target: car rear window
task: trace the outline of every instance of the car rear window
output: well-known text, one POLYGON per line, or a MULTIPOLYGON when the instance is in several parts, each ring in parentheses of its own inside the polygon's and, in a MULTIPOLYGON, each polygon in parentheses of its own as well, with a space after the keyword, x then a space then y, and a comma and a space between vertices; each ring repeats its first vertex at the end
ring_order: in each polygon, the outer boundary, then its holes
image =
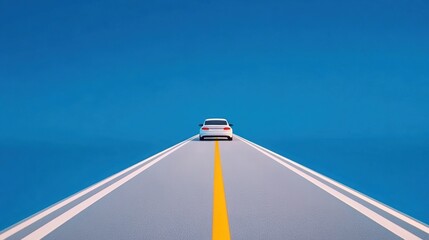
POLYGON ((227 122, 223 120, 207 120, 209 121, 205 121, 205 125, 227 125, 227 122))

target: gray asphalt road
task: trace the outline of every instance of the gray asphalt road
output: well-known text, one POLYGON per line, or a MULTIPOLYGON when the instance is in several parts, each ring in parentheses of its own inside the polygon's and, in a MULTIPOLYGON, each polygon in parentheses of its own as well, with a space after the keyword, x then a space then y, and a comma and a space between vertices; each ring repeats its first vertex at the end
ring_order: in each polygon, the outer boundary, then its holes
MULTIPOLYGON (((179 144, 67 199, 3 231, 0 235, 0 239, 141 239, 212 239, 214 141, 198 141, 194 139, 179 144)), ((240 138, 236 137, 233 141, 220 141, 220 150, 231 239, 403 239, 429 239, 428 226, 400 213, 304 167, 240 138)))

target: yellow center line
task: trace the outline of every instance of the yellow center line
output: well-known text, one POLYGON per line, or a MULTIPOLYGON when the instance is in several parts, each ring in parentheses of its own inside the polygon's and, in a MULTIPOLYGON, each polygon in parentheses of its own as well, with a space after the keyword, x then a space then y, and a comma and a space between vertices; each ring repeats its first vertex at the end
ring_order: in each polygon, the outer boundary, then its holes
POLYGON ((213 211, 212 234, 212 240, 230 240, 230 234, 228 218, 226 201, 222 173, 222 169, 221 162, 219 145, 218 141, 215 141, 214 167, 214 181, 213 204, 213 211))

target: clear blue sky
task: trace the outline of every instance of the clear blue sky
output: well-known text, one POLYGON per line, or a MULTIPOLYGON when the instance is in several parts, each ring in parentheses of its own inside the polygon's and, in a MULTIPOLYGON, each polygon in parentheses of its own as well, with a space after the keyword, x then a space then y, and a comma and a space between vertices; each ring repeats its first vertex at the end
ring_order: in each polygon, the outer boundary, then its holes
MULTIPOLYGON (((16 157, 17 152, 24 152, 40 143, 61 153, 60 145, 89 145, 102 142, 111 144, 144 141, 159 150, 196 133, 198 124, 206 117, 226 117, 235 124, 237 133, 267 147, 271 147, 285 155, 291 154, 308 165, 422 220, 429 222, 428 195, 423 183, 428 182, 429 132, 429 2, 424 0, 398 1, 376 0, 344 1, 106 1, 0 1, 0 139, 4 150, 1 159, 3 180, 0 186, 9 199, 0 203, 0 211, 8 209, 8 204, 23 197, 17 193, 19 184, 49 175, 52 170, 46 159, 49 154, 16 157), (321 153, 330 147, 321 150, 313 147, 331 141, 332 153, 341 142, 351 142, 346 153, 334 156, 321 153), (361 181, 357 181, 368 169, 357 169, 347 162, 360 157, 361 165, 388 169, 374 171, 361 181), (29 170, 23 177, 19 173, 31 159, 47 167, 36 174, 29 170), (317 155, 326 160, 317 163, 317 155)), ((3 227, 32 213, 48 202, 41 202, 26 212, 10 212, 3 227)), ((85 153, 74 153, 73 165, 87 164, 85 153)), ((28 203, 22 200, 16 201, 15 208, 21 208, 28 203)), ((46 185, 23 185, 29 188, 40 187, 42 193, 46 185)), ((61 197, 52 195, 49 204, 61 197)), ((63 167, 64 176, 73 174, 63 167)), ((61 166, 69 166, 70 162, 59 162, 61 166)))

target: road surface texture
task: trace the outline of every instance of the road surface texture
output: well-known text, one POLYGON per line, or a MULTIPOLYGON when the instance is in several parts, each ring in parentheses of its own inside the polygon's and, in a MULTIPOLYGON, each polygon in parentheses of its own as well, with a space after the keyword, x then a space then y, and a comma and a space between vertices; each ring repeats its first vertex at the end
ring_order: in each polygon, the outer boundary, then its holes
POLYGON ((233 141, 200 141, 193 137, 77 193, 62 201, 0 232, 0 239, 176 239, 214 239, 218 240, 237 239, 247 240, 260 239, 429 239, 429 230, 428 226, 352 189, 236 135, 233 141))

